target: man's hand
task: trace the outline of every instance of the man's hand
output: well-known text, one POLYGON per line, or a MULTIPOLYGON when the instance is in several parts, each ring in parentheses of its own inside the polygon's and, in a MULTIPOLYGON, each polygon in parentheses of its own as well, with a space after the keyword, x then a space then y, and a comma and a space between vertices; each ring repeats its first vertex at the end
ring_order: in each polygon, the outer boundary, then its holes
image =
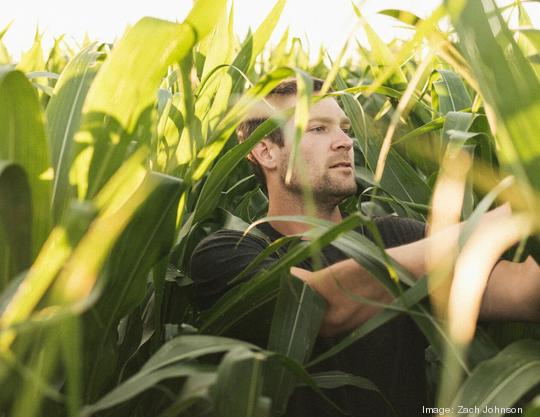
POLYGON ((327 301, 327 309, 320 330, 320 335, 324 337, 334 336, 343 333, 356 327, 381 311, 381 307, 354 302, 344 290, 348 290, 357 295, 381 303, 391 303, 393 298, 391 294, 359 264, 352 260, 347 260, 335 264, 317 272, 313 272, 295 267, 291 268, 291 273, 304 281, 327 301))
MULTIPOLYGON (((364 303, 360 303, 352 299, 347 292, 372 300, 378 303, 388 304, 393 301, 393 297, 387 289, 381 284, 362 266, 352 259, 348 259, 334 264, 318 271, 312 272, 299 268, 291 267, 291 273, 308 283, 310 287, 320 294, 327 302, 327 310, 319 333, 323 336, 334 336, 344 333, 357 327, 382 310, 382 308, 364 303)), ((428 239, 423 239, 416 242, 388 249, 387 252, 393 259, 418 278, 426 274, 425 254, 427 249, 428 239)))

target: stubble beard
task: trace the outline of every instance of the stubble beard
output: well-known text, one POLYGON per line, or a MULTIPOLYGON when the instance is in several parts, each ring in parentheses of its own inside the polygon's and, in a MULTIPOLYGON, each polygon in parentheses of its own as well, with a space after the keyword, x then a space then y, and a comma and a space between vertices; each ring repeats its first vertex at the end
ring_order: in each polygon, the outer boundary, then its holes
POLYGON ((357 189, 357 185, 353 176, 347 178, 343 178, 330 170, 326 171, 322 176, 317 178, 310 183, 304 179, 303 182, 297 170, 293 170, 290 183, 286 183, 287 163, 281 165, 281 169, 280 176, 283 188, 293 197, 305 201, 305 186, 310 187, 318 211, 325 212, 330 212, 340 203, 346 198, 356 193, 357 189))

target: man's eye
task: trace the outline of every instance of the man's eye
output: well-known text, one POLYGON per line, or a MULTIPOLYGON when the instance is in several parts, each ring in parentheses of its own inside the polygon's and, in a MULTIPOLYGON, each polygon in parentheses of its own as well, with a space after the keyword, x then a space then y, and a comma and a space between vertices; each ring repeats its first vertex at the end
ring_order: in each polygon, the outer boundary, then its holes
POLYGON ((346 135, 351 136, 353 135, 352 129, 349 127, 346 127, 342 128, 342 130, 346 135))
POLYGON ((326 132, 326 127, 324 126, 315 126, 311 128, 310 131, 319 132, 319 133, 326 132))

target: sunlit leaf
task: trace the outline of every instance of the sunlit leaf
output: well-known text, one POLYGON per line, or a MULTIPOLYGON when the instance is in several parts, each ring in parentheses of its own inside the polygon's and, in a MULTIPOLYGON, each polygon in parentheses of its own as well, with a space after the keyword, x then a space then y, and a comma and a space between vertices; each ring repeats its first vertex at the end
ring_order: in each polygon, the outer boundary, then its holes
POLYGON ((48 104, 46 112, 48 137, 54 174, 52 187, 51 204, 55 223, 59 220, 70 196, 69 172, 74 153, 74 134, 79 128, 81 120, 81 110, 91 83, 97 71, 96 59, 101 55, 97 50, 97 45, 94 44, 84 49, 70 61, 56 84, 53 96, 48 104))
POLYGON ((120 40, 98 73, 89 91, 83 109, 84 117, 83 130, 92 132, 93 137, 92 141, 95 145, 93 159, 89 169, 88 195, 92 197, 120 165, 125 157, 131 140, 149 140, 140 136, 149 136, 151 128, 151 108, 156 99, 159 85, 169 66, 180 61, 189 54, 195 43, 207 34, 224 11, 226 2, 222 0, 218 2, 207 0, 197 1, 183 24, 177 24, 152 18, 143 18, 120 40))
POLYGON ((37 94, 24 74, 9 67, 0 67, 0 159, 9 161, 19 164, 26 172, 31 189, 32 201, 32 256, 36 255, 50 230, 50 187, 49 154, 45 134, 44 117, 39 104, 37 94))

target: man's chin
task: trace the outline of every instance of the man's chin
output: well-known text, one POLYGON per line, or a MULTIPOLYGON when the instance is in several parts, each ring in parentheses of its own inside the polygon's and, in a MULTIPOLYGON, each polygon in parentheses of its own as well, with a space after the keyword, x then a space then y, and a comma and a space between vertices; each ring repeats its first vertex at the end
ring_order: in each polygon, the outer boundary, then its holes
POLYGON ((340 197, 343 199, 347 198, 355 194, 356 193, 358 188, 356 182, 354 182, 350 184, 342 184, 344 183, 337 184, 333 187, 332 191, 335 195, 340 197))
MULTIPOLYGON (((332 181, 322 182, 324 183, 316 185, 310 190, 317 201, 337 201, 336 205, 345 199, 353 195, 357 192, 357 185, 355 181, 348 183, 345 181, 337 181, 333 178, 332 181)), ((286 186, 283 180, 283 187, 294 194, 302 195, 304 194, 304 190, 298 181, 293 181, 286 186)))
POLYGON ((344 200, 349 197, 353 196, 357 192, 357 187, 355 183, 354 186, 346 187, 334 187, 330 189, 322 190, 318 193, 316 193, 315 198, 319 201, 331 202, 336 205, 340 204, 344 200))

